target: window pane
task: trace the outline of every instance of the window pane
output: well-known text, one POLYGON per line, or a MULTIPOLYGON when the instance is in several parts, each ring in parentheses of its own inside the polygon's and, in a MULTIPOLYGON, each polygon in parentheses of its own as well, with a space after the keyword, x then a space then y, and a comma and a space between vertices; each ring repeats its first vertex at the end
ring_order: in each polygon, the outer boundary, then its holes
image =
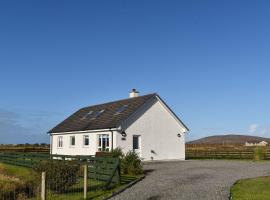
POLYGON ((105 150, 106 142, 106 138, 104 136, 102 139, 102 146, 103 152, 105 150))
POLYGON ((100 136, 99 134, 98 147, 98 151, 109 151, 109 135, 107 134, 101 134, 100 136))
POLYGON ((70 138, 70 142, 71 146, 74 146, 75 144, 75 136, 71 136, 70 138))
POLYGON ((106 146, 109 147, 109 137, 106 138, 107 142, 106 146))
POLYGON ((101 147, 101 135, 99 135, 99 147, 101 147))
POLYGON ((60 149, 63 145, 62 136, 58 136, 58 147, 60 147, 60 149))
POLYGON ((133 136, 133 149, 139 149, 139 141, 138 136, 133 136))
POLYGON ((89 136, 84 136, 84 145, 87 146, 89 145, 89 136))
POLYGON ((124 105, 120 107, 116 110, 115 114, 119 114, 123 112, 128 106, 129 105, 124 105))

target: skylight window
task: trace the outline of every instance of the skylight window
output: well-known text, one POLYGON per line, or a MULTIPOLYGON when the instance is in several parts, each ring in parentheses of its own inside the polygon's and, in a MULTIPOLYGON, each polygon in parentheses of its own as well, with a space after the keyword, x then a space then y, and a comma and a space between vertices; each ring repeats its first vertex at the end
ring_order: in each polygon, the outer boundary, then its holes
POLYGON ((115 114, 119 114, 123 112, 128 106, 129 105, 124 105, 122 106, 117 109, 115 114))
POLYGON ((105 110, 104 108, 103 110, 101 110, 95 113, 95 115, 90 119, 95 119, 99 117, 105 110))
POLYGON ((83 120, 89 118, 93 113, 93 111, 89 111, 87 114, 82 117, 83 120))

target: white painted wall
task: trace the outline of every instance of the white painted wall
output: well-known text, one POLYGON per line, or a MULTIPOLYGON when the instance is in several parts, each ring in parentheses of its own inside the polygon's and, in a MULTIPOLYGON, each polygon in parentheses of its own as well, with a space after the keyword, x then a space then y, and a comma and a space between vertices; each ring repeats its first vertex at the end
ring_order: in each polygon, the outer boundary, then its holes
POLYGON ((141 157, 146 161, 151 160, 151 156, 155 160, 172 160, 176 159, 185 160, 185 136, 184 132, 185 130, 168 111, 161 102, 157 101, 141 116, 127 128, 126 133, 127 133, 126 140, 121 140, 122 136, 119 134, 117 134, 116 145, 122 148, 124 152, 131 150, 133 146, 133 135, 141 135, 141 157), (176 136, 180 133, 181 137, 176 136), (156 154, 150 152, 153 150, 156 154))
POLYGON ((114 143, 113 146, 116 147, 116 145, 114 141, 116 141, 116 133, 117 132, 113 131, 113 141, 112 138, 112 132, 110 131, 96 132, 92 132, 88 131, 90 132, 86 132, 80 133, 82 132, 66 133, 54 133, 51 137, 52 150, 51 154, 70 155, 95 155, 95 154, 98 150, 98 135, 101 134, 108 134, 109 136, 110 146, 110 150, 112 146, 112 142, 114 143), (57 144, 57 139, 58 135, 63 137, 63 147, 58 149, 57 144), (89 146, 84 146, 83 136, 88 134, 89 138, 89 146), (75 136, 75 146, 70 146, 70 136, 75 136))

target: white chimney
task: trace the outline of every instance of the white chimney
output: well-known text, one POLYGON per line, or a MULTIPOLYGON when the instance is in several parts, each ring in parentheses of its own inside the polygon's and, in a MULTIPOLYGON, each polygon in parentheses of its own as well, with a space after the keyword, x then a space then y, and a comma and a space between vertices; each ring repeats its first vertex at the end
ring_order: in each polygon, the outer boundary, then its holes
POLYGON ((130 98, 137 97, 139 96, 139 92, 135 89, 132 89, 130 93, 129 92, 129 96, 130 98))

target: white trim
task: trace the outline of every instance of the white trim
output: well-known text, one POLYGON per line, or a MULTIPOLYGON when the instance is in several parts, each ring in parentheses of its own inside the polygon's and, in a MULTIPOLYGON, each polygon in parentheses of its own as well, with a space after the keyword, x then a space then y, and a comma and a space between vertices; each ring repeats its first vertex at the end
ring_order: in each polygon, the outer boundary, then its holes
POLYGON ((50 154, 52 154, 53 148, 53 138, 50 134, 50 154))
POLYGON ((64 132, 54 133, 49 133, 47 134, 54 135, 68 134, 72 134, 85 133, 98 132, 113 131, 118 131, 121 129, 117 128, 111 128, 109 129, 99 129, 93 130, 77 131, 64 132))

